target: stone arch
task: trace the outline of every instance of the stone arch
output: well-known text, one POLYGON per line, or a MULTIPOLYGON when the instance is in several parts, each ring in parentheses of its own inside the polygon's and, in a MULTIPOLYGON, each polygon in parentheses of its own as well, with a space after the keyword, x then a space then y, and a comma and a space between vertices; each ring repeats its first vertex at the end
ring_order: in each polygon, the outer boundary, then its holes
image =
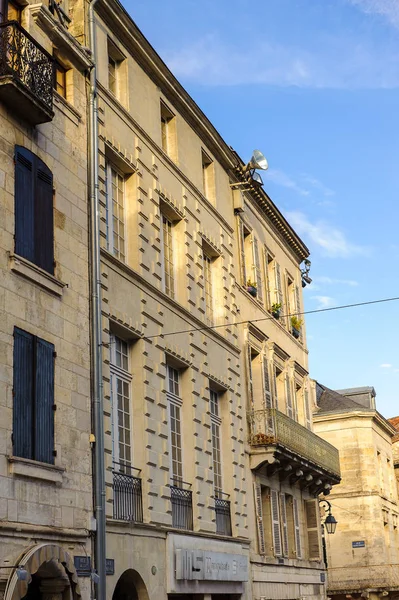
POLYGON ((24 580, 18 579, 16 570, 10 575, 5 592, 4 600, 21 600, 27 596, 26 600, 37 600, 41 598, 45 600, 80 600, 81 595, 78 583, 78 578, 71 555, 60 546, 53 544, 40 544, 25 550, 17 559, 14 564, 28 572, 24 580))
POLYGON ((126 569, 119 578, 113 593, 112 600, 149 600, 148 592, 145 584, 138 572, 133 569, 126 569))

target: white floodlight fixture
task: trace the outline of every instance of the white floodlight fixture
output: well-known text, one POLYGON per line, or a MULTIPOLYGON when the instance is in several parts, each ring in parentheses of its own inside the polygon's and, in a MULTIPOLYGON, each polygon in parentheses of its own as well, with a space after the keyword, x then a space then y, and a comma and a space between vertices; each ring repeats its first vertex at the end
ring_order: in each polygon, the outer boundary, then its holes
POLYGON ((268 169, 268 164, 267 160, 263 154, 260 150, 254 150, 251 158, 247 165, 244 168, 244 172, 250 171, 255 169, 266 170, 268 169))
POLYGON ((254 172, 252 175, 251 179, 251 183, 256 187, 260 187, 263 185, 263 181, 261 177, 258 173, 254 172))

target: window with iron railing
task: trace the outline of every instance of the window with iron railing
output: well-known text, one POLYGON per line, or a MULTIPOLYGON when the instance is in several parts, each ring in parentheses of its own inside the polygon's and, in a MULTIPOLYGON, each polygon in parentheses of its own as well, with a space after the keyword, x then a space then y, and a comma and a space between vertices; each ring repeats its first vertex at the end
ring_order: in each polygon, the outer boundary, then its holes
POLYGON ((113 519, 135 522, 143 522, 142 491, 142 484, 139 470, 129 465, 121 463, 114 463, 113 468, 113 519))
POLYGON ((192 495, 192 491, 186 487, 192 484, 185 483, 180 479, 176 485, 170 485, 171 496, 172 516, 172 526, 179 529, 193 530, 193 516, 192 495))

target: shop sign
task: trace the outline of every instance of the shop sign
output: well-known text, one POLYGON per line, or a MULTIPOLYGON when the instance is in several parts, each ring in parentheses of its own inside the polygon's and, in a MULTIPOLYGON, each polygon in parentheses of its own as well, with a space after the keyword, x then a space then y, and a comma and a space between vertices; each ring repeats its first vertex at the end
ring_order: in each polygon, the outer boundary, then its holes
POLYGON ((235 581, 243 582, 248 580, 248 556, 226 553, 220 553, 202 550, 198 550, 176 549, 176 580, 183 580, 235 581))

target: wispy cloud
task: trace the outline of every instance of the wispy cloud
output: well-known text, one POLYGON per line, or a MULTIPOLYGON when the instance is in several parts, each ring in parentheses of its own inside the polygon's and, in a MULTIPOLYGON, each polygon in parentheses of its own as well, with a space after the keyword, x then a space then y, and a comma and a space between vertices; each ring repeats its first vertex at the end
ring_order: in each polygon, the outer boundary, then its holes
POLYGON ((335 299, 329 296, 319 295, 315 295, 317 296, 311 296, 311 299, 317 300, 318 304, 316 308, 328 308, 333 306, 336 304, 335 299))
POLYGON ((360 8, 364 12, 368 14, 377 14, 384 17, 395 27, 399 28, 399 5, 398 0, 347 0, 350 4, 360 8))
POLYGON ((279 169, 268 169, 268 170, 264 177, 266 182, 267 180, 271 181, 276 184, 293 190, 302 196, 308 196, 310 191, 303 187, 283 171, 279 169))
POLYGON ((347 240, 344 233, 339 229, 324 221, 311 222, 304 213, 297 211, 288 211, 286 214, 289 222, 300 235, 310 240, 312 244, 318 246, 322 251, 325 256, 336 258, 348 258, 360 255, 366 255, 370 252, 368 248, 354 244, 347 240))
POLYGON ((218 86, 256 85, 295 86, 303 88, 334 89, 394 88, 399 87, 399 53, 388 46, 377 46, 370 41, 349 36, 321 36, 314 48, 273 43, 265 40, 251 40, 250 50, 248 44, 242 47, 235 43, 224 41, 216 34, 208 34, 182 47, 176 44, 175 48, 166 47, 161 50, 169 67, 177 77, 203 85, 218 86))
POLYGON ((334 190, 331 189, 324 185, 321 181, 314 177, 308 174, 303 174, 302 177, 303 177, 303 181, 311 186, 319 192, 324 196, 329 197, 334 195, 335 194, 334 190))
POLYGON ((358 282, 354 280, 341 279, 333 278, 326 276, 320 276, 318 277, 314 277, 313 280, 319 283, 325 284, 328 285, 344 285, 352 287, 354 287, 358 286, 358 282))
POLYGON ((380 368, 387 369, 388 369, 392 368, 392 364, 388 363, 384 363, 380 365, 380 368))

